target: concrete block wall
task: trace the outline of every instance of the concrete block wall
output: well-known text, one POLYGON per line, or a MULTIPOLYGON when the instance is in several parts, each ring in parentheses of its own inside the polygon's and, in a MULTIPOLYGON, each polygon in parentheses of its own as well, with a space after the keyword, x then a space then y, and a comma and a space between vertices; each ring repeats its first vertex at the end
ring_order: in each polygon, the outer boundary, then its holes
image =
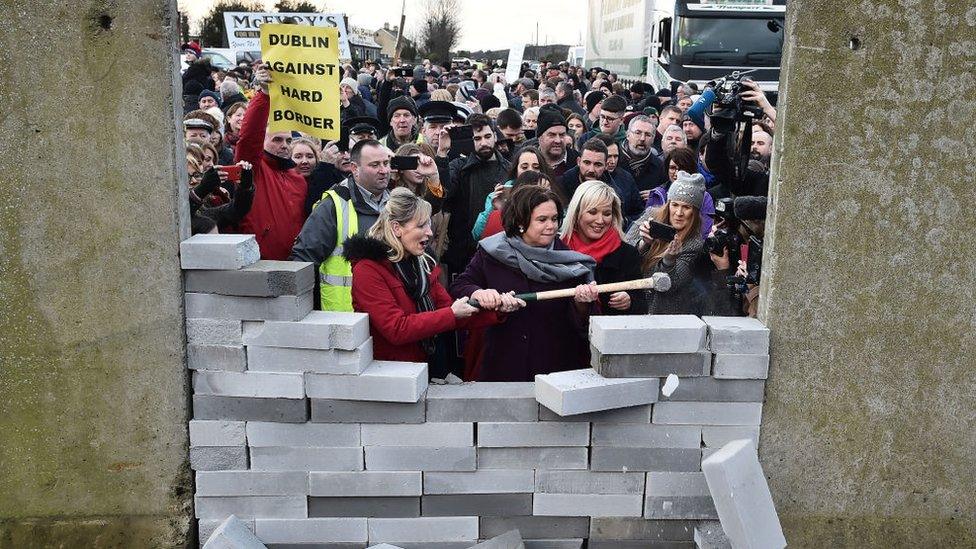
POLYGON ((714 531, 718 517, 701 469, 702 460, 731 440, 758 437, 766 370, 756 365, 768 361, 768 330, 752 319, 681 316, 594 317, 591 321, 592 369, 539 376, 535 383, 472 383, 428 386, 426 365, 373 360, 367 315, 311 311, 312 264, 259 261, 228 270, 226 257, 241 258, 248 245, 235 240, 230 251, 209 253, 218 260, 212 269, 205 268, 208 254, 196 254, 187 278, 187 330, 194 390, 190 456, 196 479, 195 506, 201 542, 230 514, 236 515, 270 547, 301 546, 359 548, 385 543, 400 547, 466 547, 517 528, 528 548, 695 547, 696 529, 714 531), (665 381, 670 374, 677 375, 677 389, 665 381))

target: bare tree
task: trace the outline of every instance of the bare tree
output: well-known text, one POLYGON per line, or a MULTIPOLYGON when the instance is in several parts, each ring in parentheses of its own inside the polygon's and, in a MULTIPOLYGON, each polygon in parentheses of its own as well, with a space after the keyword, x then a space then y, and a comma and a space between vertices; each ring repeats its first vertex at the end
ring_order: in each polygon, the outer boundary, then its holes
POLYGON ((202 20, 200 30, 200 40, 202 45, 209 47, 227 47, 227 40, 223 13, 227 11, 237 11, 244 12, 261 11, 261 7, 253 0, 220 0, 212 6, 209 12, 202 20))
POLYGON ((322 8, 311 2, 295 0, 279 0, 274 7, 275 11, 281 12, 308 13, 316 13, 322 11, 322 8))
POLYGON ((418 44, 426 56, 436 63, 450 65, 450 51, 459 41, 461 32, 460 9, 458 0, 427 0, 425 8, 426 18, 420 25, 418 44))

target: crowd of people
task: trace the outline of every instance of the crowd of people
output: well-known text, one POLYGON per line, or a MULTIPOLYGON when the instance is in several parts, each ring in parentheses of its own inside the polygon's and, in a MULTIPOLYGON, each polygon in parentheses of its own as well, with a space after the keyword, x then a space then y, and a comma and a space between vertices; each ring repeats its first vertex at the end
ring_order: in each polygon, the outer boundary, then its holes
POLYGON ((346 65, 340 84, 341 137, 328 143, 297 132, 267 132, 273 71, 260 62, 223 71, 210 66, 190 44, 185 47, 189 66, 183 76, 184 125, 193 232, 255 233, 264 259, 313 262, 317 268, 316 308, 369 313, 375 358, 385 360, 427 361, 432 378, 454 373, 470 380, 531 381, 535 374, 586 367, 589 363, 588 320, 591 315, 639 314, 756 315, 769 166, 776 111, 756 84, 744 79, 729 93, 724 81, 700 87, 676 82, 661 91, 642 83, 624 84, 606 70, 545 63, 535 72, 524 64, 516 82, 506 82, 503 71, 424 61, 413 66, 346 65), (655 273, 668 273, 672 286, 665 292, 641 290, 599 293, 595 285, 650 277, 655 273), (573 298, 526 302, 519 294, 573 287, 573 298))

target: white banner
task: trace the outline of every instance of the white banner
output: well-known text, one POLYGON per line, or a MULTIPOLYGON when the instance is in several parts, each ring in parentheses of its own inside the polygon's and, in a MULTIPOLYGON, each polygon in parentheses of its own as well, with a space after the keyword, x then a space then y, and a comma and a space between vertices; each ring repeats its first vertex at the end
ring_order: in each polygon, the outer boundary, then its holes
POLYGON ((519 76, 521 65, 523 61, 525 45, 524 43, 513 44, 510 50, 506 67, 505 77, 507 84, 512 84, 519 76))
POLYGON ((260 26, 264 23, 282 23, 291 22, 314 26, 338 28, 339 36, 339 59, 351 59, 348 38, 348 34, 343 14, 332 13, 328 14, 316 13, 266 12, 224 12, 224 19, 229 48, 239 51, 261 51, 260 32, 260 26), (286 21, 291 18, 295 21, 286 21))

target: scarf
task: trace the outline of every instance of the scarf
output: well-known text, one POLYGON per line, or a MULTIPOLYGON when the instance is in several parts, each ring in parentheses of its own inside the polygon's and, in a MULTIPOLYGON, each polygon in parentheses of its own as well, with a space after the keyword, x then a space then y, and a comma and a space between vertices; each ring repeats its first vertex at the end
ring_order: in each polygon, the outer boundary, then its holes
MULTIPOLYGON (((393 264, 394 270, 403 283, 405 289, 415 303, 418 313, 434 311, 434 304, 429 292, 429 279, 420 262, 425 261, 423 257, 409 255, 402 260, 393 264)), ((435 342, 433 337, 419 341, 423 349, 429 357, 435 353, 435 342)))
POLYGON ((604 257, 619 248, 621 244, 621 239, 617 230, 611 226, 599 240, 586 244, 576 230, 572 233, 567 244, 571 249, 587 255, 593 258, 598 265, 603 261, 604 257))
POLYGON ((640 174, 644 166, 650 158, 654 151, 650 151, 645 155, 641 156, 636 152, 631 150, 628 142, 625 140, 620 143, 620 151, 627 161, 635 178, 640 174))
POLYGON ((519 237, 509 237, 503 232, 479 241, 479 245, 490 256, 507 266, 519 271, 530 280, 543 283, 564 282, 584 276, 588 282, 593 280, 593 270, 596 264, 593 258, 575 251, 554 249, 554 243, 545 248, 529 246, 519 237))

